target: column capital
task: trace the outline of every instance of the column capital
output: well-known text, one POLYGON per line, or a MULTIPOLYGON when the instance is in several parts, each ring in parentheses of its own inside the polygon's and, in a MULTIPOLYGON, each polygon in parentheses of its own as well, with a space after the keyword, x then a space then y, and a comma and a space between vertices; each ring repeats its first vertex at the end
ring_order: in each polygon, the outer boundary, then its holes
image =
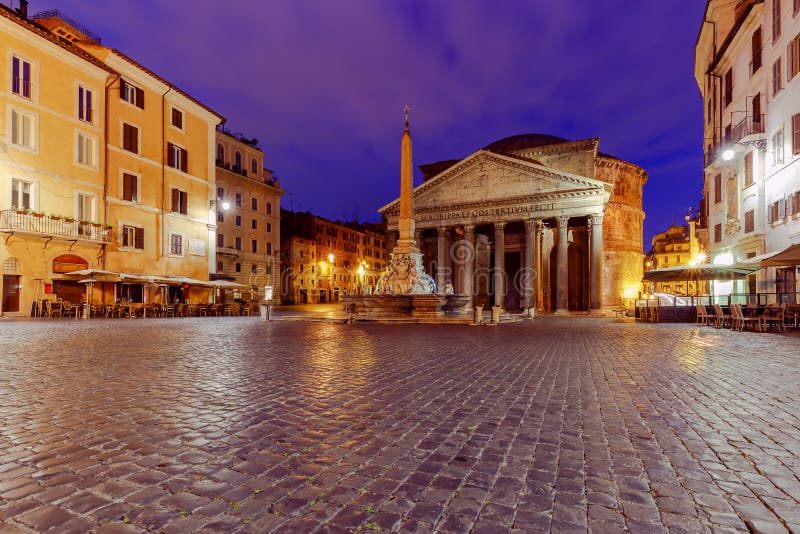
POLYGON ((447 227, 437 227, 437 235, 440 237, 446 237, 448 229, 447 227))
POLYGON ((494 222, 494 228, 496 232, 499 231, 503 231, 507 223, 505 222, 494 222))
POLYGON ((465 239, 466 237, 472 238, 474 231, 475 225, 463 225, 464 235, 465 239))
POLYGON ((590 225, 602 225, 604 216, 605 215, 601 213, 599 214, 590 214, 587 219, 590 225))
POLYGON ((561 216, 556 218, 557 225, 559 229, 565 229, 568 227, 569 217, 567 216, 561 216))

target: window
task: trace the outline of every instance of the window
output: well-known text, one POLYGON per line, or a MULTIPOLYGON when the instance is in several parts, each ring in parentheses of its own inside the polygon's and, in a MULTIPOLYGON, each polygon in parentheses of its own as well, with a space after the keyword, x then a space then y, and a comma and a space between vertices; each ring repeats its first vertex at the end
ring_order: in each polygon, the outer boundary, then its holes
POLYGON ((258 163, 256 159, 254 157, 251 161, 251 171, 255 176, 258 172, 258 163))
POLYGON ((78 221, 90 221, 95 220, 94 208, 95 202, 95 196, 79 193, 76 199, 77 208, 76 213, 78 221))
POLYGON ((235 272, 240 273, 241 271, 241 265, 240 263, 236 263, 235 266, 235 272))
POLYGON ((761 27, 758 27, 753 33, 751 42, 752 48, 751 75, 756 73, 762 66, 762 34, 761 27))
POLYGON ((251 253, 258 253, 258 242, 256 239, 252 239, 251 242, 251 253))
POLYGON ((184 116, 182 111, 174 107, 171 110, 171 125, 176 128, 182 131, 183 129, 184 116))
POLYGON ((780 37, 781 33, 781 0, 773 0, 772 13, 772 31, 773 43, 780 37))
POLYGON ((795 191, 791 197, 791 211, 792 215, 800 213, 800 191, 795 191))
POLYGON ((138 176, 128 173, 123 173, 122 178, 122 198, 127 201, 134 202, 138 202, 139 198, 138 189, 138 176))
POLYGON ((13 178, 12 181, 12 190, 11 207, 17 209, 32 209, 32 201, 33 183, 13 178))
POLYGON ((240 193, 236 193, 235 196, 235 204, 237 207, 241 207, 242 205, 242 194, 240 193))
POLYGON ((714 180, 714 199, 715 203, 721 202, 722 196, 722 177, 721 173, 715 175, 714 180))
POLYGON ((235 243, 234 248, 237 250, 242 250, 242 238, 237 236, 236 238, 235 236, 235 243))
POLYGON ((258 199, 254 197, 252 198, 251 199, 251 208, 253 211, 257 211, 258 209, 258 199))
POLYGON ((141 109, 144 109, 144 91, 124 79, 120 79, 120 95, 121 99, 141 109))
POLYGON ((782 69, 781 71, 782 58, 778 56, 778 58, 773 65, 772 72, 772 87, 773 95, 777 95, 782 88, 782 69))
POLYGON ((267 222, 266 225, 266 231, 269 233, 271 233, 272 230, 271 223, 267 222))
POLYGON ((787 48, 787 83, 793 79, 800 71, 800 33, 795 38, 791 40, 787 48))
POLYGON ((217 212, 217 221, 220 222, 224 222, 224 215, 223 211, 219 210, 217 212))
POLYGON ((255 219, 251 219, 251 229, 256 230, 258 229, 258 221, 255 219))
POLYGON ((144 249, 144 229, 140 227, 136 227, 128 225, 123 225, 121 231, 121 246, 124 247, 137 249, 141 250, 144 249))
POLYGON ((242 226, 242 220, 241 215, 236 215, 235 218, 235 225, 238 226, 242 226))
POLYGON ((800 113, 793 115, 792 120, 792 152, 794 156, 800 154, 800 113))
POLYGON ((27 99, 31 99, 32 89, 32 67, 31 63, 15 55, 12 58, 12 93, 27 99))
POLYGON ((218 261, 217 264, 217 272, 223 272, 224 270, 224 265, 222 261, 218 261))
POLYGON ((170 234, 170 254, 175 255, 183 255, 182 242, 182 235, 176 234, 170 234))
POLYGON ((252 266, 251 264, 251 268, 250 270, 251 274, 257 272, 257 267, 254 263, 252 266))
POLYGON ((168 160, 167 164, 171 167, 182 171, 183 172, 187 172, 188 156, 188 152, 184 149, 171 143, 168 143, 168 160))
POLYGON ((11 114, 11 143, 17 146, 33 150, 35 149, 35 129, 36 119, 34 115, 17 109, 12 109, 11 114))
POLYGON ((772 139, 772 162, 773 166, 781 164, 784 162, 784 140, 783 129, 780 129, 773 134, 772 139))
POLYGON ((217 246, 220 247, 224 247, 224 234, 221 234, 221 233, 217 235, 217 246))
POLYGON ((717 243, 721 242, 722 231, 722 227, 720 222, 714 226, 714 242, 717 243))
POLYGON ((761 110, 761 97, 760 92, 753 97, 752 104, 752 114, 753 130, 756 132, 762 132, 762 120, 763 116, 761 110))
POLYGON ((171 188, 171 211, 177 213, 186 215, 187 213, 188 196, 186 192, 176 188, 171 188))
POLYGON ((266 214, 271 215, 272 213, 272 206, 271 202, 267 202, 266 205, 266 214))
POLYGON ((744 225, 744 233, 750 233, 754 231, 754 211, 750 210, 745 213, 744 220, 745 220, 744 225))
POLYGON ((139 152, 139 129, 136 127, 126 123, 123 123, 122 140, 122 146, 124 150, 138 154, 139 152))
POLYGON ((272 244, 271 242, 267 242, 266 245, 266 253, 267 255, 271 255, 272 253, 272 244))
POLYGON ((797 16, 800 12, 800 0, 794 0, 793 3, 793 16, 797 16))
POLYGON ((753 175, 753 152, 748 152, 744 157, 744 187, 746 188, 752 185, 754 180, 753 175))
POLYGON ((270 275, 272 274, 272 266, 270 265, 268 265, 264 268, 266 269, 265 274, 270 275))
POLYGON ((224 199, 224 188, 220 187, 217 187, 217 198, 221 200, 222 199, 224 199))
POLYGON ((733 92, 733 80, 732 69, 728 69, 724 76, 724 108, 731 104, 732 100, 733 92))
POLYGON ((79 119, 89 123, 93 123, 93 91, 80 86, 78 88, 78 117, 79 119))
POLYGON ((238 150, 235 154, 234 166, 234 170, 238 171, 241 170, 242 166, 242 156, 241 154, 238 150))
POLYGON ((217 153, 216 157, 218 165, 222 165, 224 162, 225 152, 224 147, 221 143, 217 143, 217 153))
POLYGON ((76 149, 77 155, 76 159, 78 164, 84 165, 95 169, 97 165, 97 146, 96 139, 86 135, 78 131, 76 143, 77 143, 76 149))

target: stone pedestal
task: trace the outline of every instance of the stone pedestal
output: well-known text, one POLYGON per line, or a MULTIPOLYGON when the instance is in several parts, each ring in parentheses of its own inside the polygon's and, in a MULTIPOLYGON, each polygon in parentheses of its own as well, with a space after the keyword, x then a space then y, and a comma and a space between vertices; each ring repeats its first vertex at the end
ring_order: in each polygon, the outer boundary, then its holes
POLYGON ((425 295, 420 294, 411 296, 411 317, 440 317, 444 316, 442 308, 445 303, 445 298, 435 294, 429 294, 425 295))

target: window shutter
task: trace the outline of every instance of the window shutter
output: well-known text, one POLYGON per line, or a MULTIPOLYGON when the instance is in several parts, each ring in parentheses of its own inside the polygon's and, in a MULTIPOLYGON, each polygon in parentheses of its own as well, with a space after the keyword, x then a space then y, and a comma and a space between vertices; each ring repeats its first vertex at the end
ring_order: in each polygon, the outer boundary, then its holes
POLYGON ((128 239, 128 227, 124 226, 122 226, 120 234, 121 240, 121 247, 125 247, 129 246, 128 239))
POLYGON ((144 228, 135 228, 135 249, 144 249, 144 228))
POLYGON ((125 99, 125 95, 127 83, 124 79, 120 79, 120 87, 119 85, 120 91, 120 98, 124 100, 125 99))
POLYGON ((786 216, 786 202, 785 198, 783 198, 778 201, 778 219, 784 219, 786 216))
POLYGON ((85 93, 85 114, 84 119, 88 122, 93 123, 92 108, 93 103, 92 100, 93 92, 87 90, 85 93))
POLYGON ((180 200, 180 213, 185 214, 189 213, 188 212, 188 194, 185 192, 181 191, 179 196, 180 200))
POLYGON ((797 114, 792 117, 792 138, 793 154, 800 154, 800 114, 797 114))
POLYGON ((142 89, 137 87, 136 89, 135 87, 136 96, 135 98, 136 102, 136 106, 140 108, 140 109, 144 109, 144 93, 142 89))
POLYGON ((175 168, 175 148, 173 144, 168 142, 167 150, 168 160, 167 164, 171 167, 175 168))
POLYGON ((180 167, 182 172, 187 172, 188 166, 188 151, 184 149, 180 149, 181 155, 181 162, 180 160, 181 165, 180 167))
POLYGON ((179 212, 179 190, 174 187, 171 191, 171 211, 175 212, 179 212))

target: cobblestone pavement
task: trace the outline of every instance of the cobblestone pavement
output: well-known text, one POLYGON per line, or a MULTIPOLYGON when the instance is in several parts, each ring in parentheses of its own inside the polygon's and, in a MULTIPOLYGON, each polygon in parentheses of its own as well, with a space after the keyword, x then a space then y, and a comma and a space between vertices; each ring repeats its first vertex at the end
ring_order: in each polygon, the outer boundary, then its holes
POLYGON ((86 321, 0 321, 0 531, 117 532, 346 532, 360 529, 411 532, 704 532, 800 532, 800 335, 742 333, 676 324, 637 324, 612 320, 545 317, 500 327, 365 325, 261 321, 257 318, 129 319, 86 321))

